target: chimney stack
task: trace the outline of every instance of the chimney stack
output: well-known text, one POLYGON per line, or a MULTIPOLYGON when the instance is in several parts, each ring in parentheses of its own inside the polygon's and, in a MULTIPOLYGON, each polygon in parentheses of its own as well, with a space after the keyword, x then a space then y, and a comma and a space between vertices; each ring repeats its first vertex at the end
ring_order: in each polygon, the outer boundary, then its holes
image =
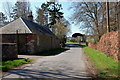
POLYGON ((33 18, 32 11, 31 11, 28 16, 28 20, 33 21, 33 18))

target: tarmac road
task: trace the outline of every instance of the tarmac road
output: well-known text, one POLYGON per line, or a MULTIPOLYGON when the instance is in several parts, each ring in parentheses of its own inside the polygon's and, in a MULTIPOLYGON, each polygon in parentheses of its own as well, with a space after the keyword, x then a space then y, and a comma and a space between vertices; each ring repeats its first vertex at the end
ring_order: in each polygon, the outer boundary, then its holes
MULTIPOLYGON (((87 80, 86 79, 90 80, 90 77, 87 71, 87 68, 85 62, 85 57, 83 56, 84 54, 82 50, 83 49, 77 46, 73 46, 75 47, 71 47, 70 50, 68 50, 57 55, 51 56, 47 56, 40 58, 42 57, 36 57, 38 58, 35 62, 28 64, 25 65, 20 67, 17 69, 13 69, 7 72, 7 74, 3 75, 3 78, 35 78, 33 79, 39 78, 47 78, 44 80, 50 80, 56 78, 64 80, 64 79, 67 80, 68 78, 68 80, 72 79, 70 80, 76 80, 71 78, 75 78, 79 80, 85 80, 83 79, 87 80)), ((39 80, 41 79, 37 79, 39 80)))

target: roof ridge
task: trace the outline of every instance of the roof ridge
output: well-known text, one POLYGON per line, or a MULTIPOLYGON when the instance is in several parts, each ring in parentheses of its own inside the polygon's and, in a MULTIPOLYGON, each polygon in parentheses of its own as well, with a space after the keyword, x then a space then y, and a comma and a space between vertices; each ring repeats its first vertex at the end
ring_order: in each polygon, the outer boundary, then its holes
POLYGON ((41 31, 48 34, 54 35, 54 33, 47 27, 37 23, 29 20, 21 17, 21 18, 25 23, 25 24, 27 23, 25 21, 29 22, 36 25, 37 26, 33 26, 40 29, 40 33, 41 31), (38 28, 38 26, 39 26, 39 27, 38 28))
MULTIPOLYGON (((35 22, 34 22, 22 17, 17 18, 19 19, 14 20, 8 24, 10 24, 11 25, 5 25, 4 28, 5 31, 8 30, 7 32, 8 34, 16 31, 14 30, 18 28, 19 29, 21 29, 21 33, 22 33, 26 33, 27 30, 27 33, 39 34, 43 33, 41 34, 46 34, 54 36, 56 35, 46 26, 44 26, 35 22), (8 28, 10 29, 10 33, 8 29, 8 28), (8 27, 6 26, 10 26, 8 27), (13 25, 14 25, 14 26, 13 27, 13 25), (14 27, 15 27, 15 28, 14 29, 14 27), (23 27, 24 27, 24 28, 23 29, 23 27), (25 32, 23 32, 23 31, 24 31, 25 32)), ((1 26, 1 28, 2 28, 2 27, 1 26)))
POLYGON ((28 30, 28 32, 29 30, 31 34, 32 32, 25 23, 22 18, 23 17, 19 17, 19 18, 28 30))

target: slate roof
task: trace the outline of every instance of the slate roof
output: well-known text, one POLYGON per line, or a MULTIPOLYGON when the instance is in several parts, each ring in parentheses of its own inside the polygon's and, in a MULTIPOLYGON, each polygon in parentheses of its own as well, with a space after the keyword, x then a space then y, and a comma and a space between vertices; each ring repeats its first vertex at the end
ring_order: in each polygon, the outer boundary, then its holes
POLYGON ((31 21, 24 18, 21 18, 21 17, 17 19, 4 26, 0 28, 0 34, 16 34, 18 29, 18 33, 21 34, 27 33, 34 34, 42 34, 40 33, 45 34, 54 35, 52 31, 51 32, 49 28, 36 23, 31 21))

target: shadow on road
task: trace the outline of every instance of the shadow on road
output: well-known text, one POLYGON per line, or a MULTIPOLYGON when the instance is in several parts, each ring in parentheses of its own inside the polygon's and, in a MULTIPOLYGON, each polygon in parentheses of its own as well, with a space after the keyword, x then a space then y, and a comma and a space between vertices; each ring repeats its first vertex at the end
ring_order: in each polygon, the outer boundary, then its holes
POLYGON ((86 47, 86 45, 74 44, 66 44, 67 47, 80 47, 81 48, 86 47))
POLYGON ((62 72, 58 71, 44 71, 44 72, 39 70, 35 70, 25 69, 12 69, 12 71, 2 77, 4 78, 2 80, 96 80, 94 79, 89 77, 89 78, 86 77, 84 73, 85 72, 81 72, 81 74, 79 74, 80 77, 81 78, 77 77, 70 75, 63 74, 62 72), (13 74, 14 76, 14 74, 18 77, 16 78, 12 78, 12 77, 8 79, 6 77, 5 79, 4 77, 10 75, 8 74, 13 74))
POLYGON ((84 74, 84 72, 80 72, 82 73, 78 75, 82 78, 80 78, 69 75, 64 74, 59 71, 45 71, 43 72, 39 70, 35 70, 25 69, 12 69, 12 71, 5 75, 3 75, 1 80, 118 80, 120 79, 110 78, 90 78, 88 75, 88 79, 84 74), (14 76, 14 74, 18 77, 16 78, 13 77, 9 78, 4 78, 5 76, 9 76, 9 74, 13 74, 14 76), (60 77, 62 78, 58 78, 57 76, 62 76, 60 77), (65 77, 66 78, 63 78, 61 77, 65 77))
POLYGON ((39 52, 32 54, 27 54, 30 56, 55 56, 56 55, 61 54, 61 53, 66 51, 70 49, 62 48, 56 48, 58 49, 53 49, 45 51, 39 52))
MULTIPOLYGON (((4 78, 1 80, 99 80, 97 79, 89 79, 77 78, 51 78, 53 79, 49 78, 20 78, 22 79, 18 78, 4 78)), ((102 79, 101 78, 101 80, 102 80, 102 79)))

